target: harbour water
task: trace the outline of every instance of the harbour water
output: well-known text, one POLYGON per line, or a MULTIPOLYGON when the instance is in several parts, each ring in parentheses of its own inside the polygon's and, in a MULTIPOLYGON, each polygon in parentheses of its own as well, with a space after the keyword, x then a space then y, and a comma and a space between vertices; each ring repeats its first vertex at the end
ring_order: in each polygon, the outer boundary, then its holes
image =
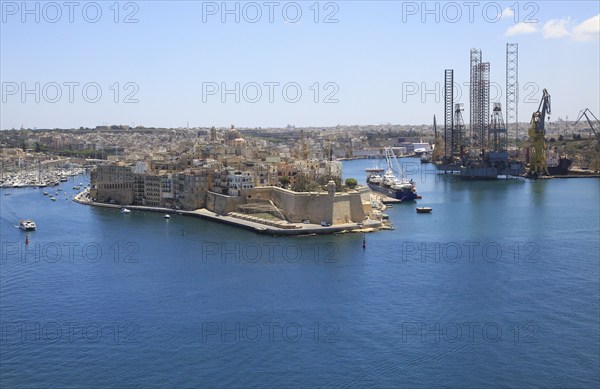
MULTIPOLYGON (((352 234, 291 238, 265 236, 199 219, 133 211, 129 214, 76 204, 68 199, 86 176, 75 177, 59 186, 64 189, 53 203, 43 193, 46 189, 0 189, 0 225, 2 257, 0 263, 0 387, 322 387, 474 387, 497 386, 599 387, 600 383, 600 273, 600 179, 474 182, 433 175, 435 169, 414 159, 403 159, 409 178, 413 178, 423 199, 416 203, 398 204, 386 211, 396 229, 364 235, 352 234), (39 228, 27 235, 16 227, 21 218, 33 218, 39 228), (416 214, 415 206, 432 206, 432 214, 416 214)), ((344 178, 354 177, 364 184, 364 171, 373 161, 344 161, 344 178)))

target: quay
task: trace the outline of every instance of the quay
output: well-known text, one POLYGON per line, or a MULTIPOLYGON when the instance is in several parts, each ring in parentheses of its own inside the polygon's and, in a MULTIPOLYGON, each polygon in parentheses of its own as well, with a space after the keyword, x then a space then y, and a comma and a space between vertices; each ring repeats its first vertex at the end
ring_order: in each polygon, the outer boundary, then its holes
POLYGON ((571 171, 570 169, 568 174, 558 175, 554 175, 547 177, 550 178, 555 178, 559 179, 568 178, 600 178, 600 172, 596 172, 588 170, 586 170, 572 169, 571 171))
MULTIPOLYGON (((277 236, 303 236, 355 232, 361 233, 374 232, 383 229, 390 229, 390 227, 384 225, 381 221, 369 219, 360 224, 356 223, 351 223, 337 224, 329 226, 323 226, 316 224, 312 224, 280 222, 274 222, 245 215, 232 212, 226 215, 221 215, 203 208, 191 211, 178 210, 167 208, 133 205, 129 205, 125 208, 132 210, 173 214, 195 217, 231 225, 262 234, 277 236)), ((89 189, 87 189, 73 197, 73 201, 81 204, 106 208, 119 209, 125 207, 121 205, 94 202, 88 197, 89 189)))

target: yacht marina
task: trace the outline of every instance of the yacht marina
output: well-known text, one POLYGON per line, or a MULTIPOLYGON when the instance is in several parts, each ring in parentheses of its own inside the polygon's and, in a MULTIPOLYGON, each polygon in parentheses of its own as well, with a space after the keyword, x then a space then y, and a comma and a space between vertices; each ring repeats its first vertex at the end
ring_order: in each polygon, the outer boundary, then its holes
POLYGON ((68 166, 70 167, 52 168, 43 171, 36 169, 21 170, 14 172, 4 172, 0 180, 0 188, 6 188, 47 187, 57 186, 62 182, 67 182, 69 177, 80 175, 87 171, 86 167, 76 166, 68 166))

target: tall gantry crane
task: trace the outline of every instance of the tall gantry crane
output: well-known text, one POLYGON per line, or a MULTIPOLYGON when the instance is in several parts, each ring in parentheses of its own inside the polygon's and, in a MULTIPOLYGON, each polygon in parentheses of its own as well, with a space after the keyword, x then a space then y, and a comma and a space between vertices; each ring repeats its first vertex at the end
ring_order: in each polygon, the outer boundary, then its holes
POLYGON ((543 89, 543 95, 537 111, 532 114, 531 123, 530 121, 531 126, 529 130, 529 136, 531 144, 530 163, 530 174, 536 175, 543 174, 548 175, 546 153, 545 132, 545 120, 546 114, 550 115, 551 111, 550 96, 546 89, 543 89))
POLYGON ((580 120, 581 120, 584 116, 587 121, 590 127, 590 140, 592 137, 592 133, 594 134, 597 140, 600 140, 600 132, 597 132, 594 127, 592 120, 589 118, 588 113, 596 120, 596 122, 600 123, 600 121, 595 116, 588 108, 585 109, 580 111, 578 118, 574 124, 573 126, 577 125, 580 120))

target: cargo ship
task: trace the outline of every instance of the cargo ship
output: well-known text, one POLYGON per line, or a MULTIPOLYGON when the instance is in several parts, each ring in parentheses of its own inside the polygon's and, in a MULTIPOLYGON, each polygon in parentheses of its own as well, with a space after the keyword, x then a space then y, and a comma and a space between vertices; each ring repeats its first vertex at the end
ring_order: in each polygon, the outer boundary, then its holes
POLYGON ((392 150, 389 147, 386 152, 387 169, 376 168, 366 169, 367 175, 367 184, 372 191, 384 194, 385 196, 402 201, 414 201, 417 197, 416 186, 412 180, 408 180, 404 177, 392 150))

